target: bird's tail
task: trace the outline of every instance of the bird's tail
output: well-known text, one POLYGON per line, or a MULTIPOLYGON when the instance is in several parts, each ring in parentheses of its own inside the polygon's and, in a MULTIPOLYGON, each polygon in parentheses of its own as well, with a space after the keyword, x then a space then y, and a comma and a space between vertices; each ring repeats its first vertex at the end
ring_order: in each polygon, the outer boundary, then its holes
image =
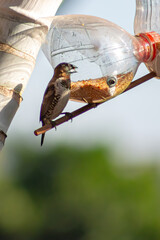
MULTIPOLYGON (((41 135, 41 146, 42 146, 44 141, 45 133, 41 135)), ((44 126, 44 122, 42 120, 42 126, 44 126)))
POLYGON ((41 147, 43 145, 45 134, 42 134, 41 139, 41 147))

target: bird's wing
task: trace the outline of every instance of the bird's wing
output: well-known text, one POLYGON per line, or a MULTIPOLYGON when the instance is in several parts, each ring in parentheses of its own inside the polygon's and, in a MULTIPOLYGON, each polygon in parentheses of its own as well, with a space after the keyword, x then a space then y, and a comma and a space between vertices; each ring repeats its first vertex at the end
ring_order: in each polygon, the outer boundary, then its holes
POLYGON ((48 86, 44 94, 43 101, 41 106, 40 117, 40 121, 44 120, 43 119, 44 114, 45 115, 51 104, 54 98, 55 94, 55 86, 53 85, 49 85, 51 86, 48 86))

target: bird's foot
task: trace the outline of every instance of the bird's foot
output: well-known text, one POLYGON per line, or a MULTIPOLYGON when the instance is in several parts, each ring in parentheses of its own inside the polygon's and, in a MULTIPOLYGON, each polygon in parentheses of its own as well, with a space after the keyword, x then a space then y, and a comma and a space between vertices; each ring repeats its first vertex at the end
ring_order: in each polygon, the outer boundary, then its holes
POLYGON ((72 121, 73 117, 72 113, 68 112, 64 112, 60 114, 66 114, 64 115, 68 117, 69 118, 67 119, 72 121))
POLYGON ((54 130, 57 130, 55 121, 50 121, 50 124, 53 126, 51 127, 56 129, 54 130))

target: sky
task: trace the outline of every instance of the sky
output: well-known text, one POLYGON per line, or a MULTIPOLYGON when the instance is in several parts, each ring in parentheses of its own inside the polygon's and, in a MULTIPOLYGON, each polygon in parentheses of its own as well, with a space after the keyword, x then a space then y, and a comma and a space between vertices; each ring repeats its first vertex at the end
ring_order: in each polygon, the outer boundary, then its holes
MULTIPOLYGON (((123 155, 128 159, 142 159, 151 157, 156 159, 160 159, 160 115, 159 111, 160 103, 160 93, 159 95, 160 84, 159 80, 153 79, 146 83, 103 104, 95 109, 76 118, 72 122, 68 122, 58 127, 57 131, 53 130, 49 131, 46 135, 45 143, 41 151, 45 151, 48 146, 53 146, 62 141, 72 145, 76 144, 86 146, 102 143, 111 146, 115 153, 123 155)), ((41 50, 37 59, 35 68, 24 92, 23 97, 23 101, 13 120, 8 132, 5 149, 9 149, 10 144, 17 139, 21 138, 24 144, 33 143, 35 147, 40 148, 40 136, 36 137, 33 133, 35 129, 39 128, 41 125, 39 121, 40 107, 45 89, 53 74, 53 70, 50 64, 41 50)), ((111 21, 120 26, 133 35, 135 10, 135 0, 111 0, 80 0, 65 0, 59 9, 56 15, 73 14, 84 14, 97 16, 111 21)), ((70 101, 65 111, 72 111, 84 105, 83 104, 70 101)), ((136 79, 148 73, 147 69, 142 63, 134 79, 136 79)))

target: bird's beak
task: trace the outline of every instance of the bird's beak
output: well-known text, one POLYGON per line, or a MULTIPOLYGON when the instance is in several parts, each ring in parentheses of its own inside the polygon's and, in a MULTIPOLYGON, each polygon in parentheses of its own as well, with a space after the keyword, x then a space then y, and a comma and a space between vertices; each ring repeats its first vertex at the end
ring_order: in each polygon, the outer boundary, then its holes
POLYGON ((77 70, 75 69, 79 68, 74 65, 74 69, 73 67, 69 72, 70 74, 75 73, 77 73, 77 70))

